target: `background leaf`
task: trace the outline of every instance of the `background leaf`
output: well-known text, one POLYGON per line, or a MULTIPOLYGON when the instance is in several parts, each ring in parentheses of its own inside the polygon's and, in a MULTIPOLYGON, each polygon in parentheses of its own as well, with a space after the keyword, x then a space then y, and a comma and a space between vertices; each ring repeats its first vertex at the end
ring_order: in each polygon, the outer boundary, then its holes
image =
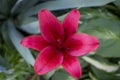
POLYGON ((26 48, 20 45, 20 42, 23 37, 15 28, 15 27, 11 21, 8 21, 8 24, 9 28, 8 26, 9 31, 9 35, 12 42, 18 51, 25 60, 33 66, 34 62, 34 59, 30 51, 26 48))
POLYGON ((117 0, 113 3, 120 8, 120 0, 117 0))
POLYGON ((40 33, 40 31, 38 21, 36 21, 23 25, 21 25, 20 29, 21 29, 26 32, 32 34, 36 34, 40 33))
POLYGON ((120 78, 120 77, 115 76, 115 73, 108 73, 104 71, 98 69, 92 66, 91 69, 92 67, 93 72, 96 76, 98 79, 99 80, 107 80, 105 79, 114 80, 119 80, 120 78))
POLYGON ((15 4, 16 0, 11 0, 13 1, 9 0, 1 0, 0 3, 0 13, 4 15, 9 15, 7 14, 11 12, 10 11, 13 5, 15 4), (4 9, 3 10, 3 8, 4 8, 4 9))
POLYGON ((119 4, 120 0, 0 0, 0 80, 30 80, 28 79, 35 80, 86 80, 120 80, 120 27, 120 8, 119 4), (38 53, 38 52, 32 49, 29 50, 29 49, 22 46, 20 44, 21 39, 25 36, 25 37, 30 35, 31 34, 40 34, 39 26, 38 21, 37 15, 39 10, 44 9, 42 8, 47 8, 52 11, 53 14, 62 22, 65 16, 71 9, 76 8, 80 11, 81 17, 80 21, 79 22, 79 27, 78 32, 82 32, 93 35, 99 38, 100 42, 100 46, 99 47, 96 51, 92 52, 90 52, 87 56, 79 57, 80 62, 82 69, 82 75, 79 79, 74 78, 67 73, 61 66, 58 68, 45 75, 37 75, 34 71, 34 69, 32 65, 34 64, 34 57, 37 57, 38 53))
POLYGON ((76 8, 89 7, 105 5, 106 4, 115 1, 113 0, 86 0, 88 1, 84 0, 73 0, 75 1, 71 0, 66 1, 68 0, 58 0, 60 1, 56 0, 50 0, 52 1, 47 1, 39 5, 37 5, 31 8, 26 12, 25 11, 24 15, 20 15, 19 18, 22 18, 19 20, 23 22, 19 23, 22 24, 20 28, 21 29, 24 31, 25 31, 31 34, 34 33, 34 34, 39 33, 40 33, 38 30, 39 27, 37 26, 39 26, 38 23, 37 19, 35 20, 35 18, 30 16, 35 15, 36 15, 40 9, 45 8, 49 9, 50 10, 58 10, 72 8, 76 8), (26 22, 25 23, 26 20, 24 19, 30 20, 26 22), (35 21, 31 23, 29 22, 33 21, 34 19, 35 21), (34 24, 35 26, 33 26, 34 24), (32 28, 34 27, 34 29, 32 28))
POLYGON ((62 80, 78 80, 74 78, 73 78, 69 75, 63 70, 58 70, 60 71, 56 71, 52 78, 52 80, 61 80, 62 77, 62 80))
POLYGON ((33 7, 30 9, 29 9, 27 13, 24 14, 27 15, 33 15, 37 14, 40 9, 45 8, 49 9, 50 10, 58 10, 62 9, 75 8, 86 7, 101 6, 114 1, 116 0, 51 0, 53 1, 48 1, 44 3, 43 3, 40 5, 33 7), (33 10, 35 11, 32 11, 33 10))
POLYGON ((85 56, 84 55, 83 59, 95 67, 101 70, 108 72, 114 72, 118 70, 119 68, 119 66, 114 64, 111 64, 107 62, 105 62, 103 58, 102 60, 104 61, 98 61, 100 60, 95 59, 85 56))
POLYGON ((120 52, 119 46, 120 44, 120 29, 119 25, 120 27, 120 22, 116 20, 111 20, 104 18, 99 18, 97 19, 93 19, 87 22, 82 25, 81 26, 79 29, 79 31, 85 32, 96 36, 99 37, 100 41, 100 46, 96 53, 96 54, 101 55, 105 57, 120 57, 120 54, 117 52, 120 52))

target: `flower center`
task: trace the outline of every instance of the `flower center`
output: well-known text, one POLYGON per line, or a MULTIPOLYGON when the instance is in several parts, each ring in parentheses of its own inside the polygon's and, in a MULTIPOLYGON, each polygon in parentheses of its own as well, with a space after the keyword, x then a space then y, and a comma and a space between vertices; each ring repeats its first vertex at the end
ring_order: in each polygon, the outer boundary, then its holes
POLYGON ((58 51, 63 52, 65 50, 63 46, 63 44, 60 39, 58 39, 56 40, 57 44, 55 47, 56 47, 58 51))
POLYGON ((64 52, 65 49, 61 46, 57 46, 57 50, 61 52, 64 52))

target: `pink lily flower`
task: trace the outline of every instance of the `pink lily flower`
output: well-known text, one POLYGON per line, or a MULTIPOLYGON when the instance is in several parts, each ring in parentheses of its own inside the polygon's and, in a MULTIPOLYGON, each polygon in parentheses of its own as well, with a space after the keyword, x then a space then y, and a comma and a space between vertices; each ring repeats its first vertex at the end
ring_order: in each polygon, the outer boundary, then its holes
POLYGON ((80 65, 79 61, 77 58, 77 56, 82 56, 92 51, 97 49, 99 45, 99 43, 98 39, 94 36, 88 35, 89 34, 80 33, 76 33, 77 27, 78 27, 78 23, 80 18, 80 14, 78 10, 76 9, 71 10, 67 15, 63 21, 64 22, 60 22, 50 11, 46 9, 42 9, 38 14, 38 18, 40 26, 41 34, 42 35, 32 35, 24 38, 21 42, 22 45, 26 47, 35 49, 36 50, 40 51, 40 52, 37 57, 34 65, 34 69, 37 74, 42 75, 47 73, 61 65, 69 74, 76 78, 79 78, 82 74, 82 69, 80 65))

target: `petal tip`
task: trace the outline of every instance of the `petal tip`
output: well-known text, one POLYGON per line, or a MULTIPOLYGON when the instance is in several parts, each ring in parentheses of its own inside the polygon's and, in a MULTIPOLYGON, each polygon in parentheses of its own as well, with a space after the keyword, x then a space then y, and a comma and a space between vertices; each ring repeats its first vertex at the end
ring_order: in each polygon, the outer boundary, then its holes
POLYGON ((20 42, 21 45, 24 46, 24 42, 25 38, 23 38, 20 42))
POLYGON ((44 74, 40 72, 41 71, 37 69, 37 65, 35 63, 34 65, 34 72, 39 75, 40 75, 44 74))
POLYGON ((80 13, 78 9, 73 9, 72 11, 75 13, 80 13))
POLYGON ((44 8, 45 9, 41 9, 38 13, 38 15, 47 11, 50 11, 48 9, 44 8))
POLYGON ((100 43, 98 38, 94 36, 93 36, 95 42, 94 45, 96 45, 95 51, 97 48, 98 48, 100 43))
POLYGON ((75 13, 78 17, 79 19, 80 17, 80 13, 78 9, 74 9, 71 11, 74 15, 75 13))
POLYGON ((82 69, 79 70, 79 72, 78 70, 76 74, 72 74, 71 76, 73 76, 75 78, 80 78, 82 75, 82 69))
POLYGON ((42 68, 39 68, 40 64, 37 64, 35 61, 34 66, 34 72, 39 75, 43 75, 47 73, 47 72, 42 71, 42 68))
POLYGON ((25 38, 23 38, 20 42, 21 45, 25 47, 27 47, 27 42, 28 40, 26 36, 25 38))
POLYGON ((76 78, 80 78, 82 75, 82 71, 79 71, 81 72, 74 77, 76 78))

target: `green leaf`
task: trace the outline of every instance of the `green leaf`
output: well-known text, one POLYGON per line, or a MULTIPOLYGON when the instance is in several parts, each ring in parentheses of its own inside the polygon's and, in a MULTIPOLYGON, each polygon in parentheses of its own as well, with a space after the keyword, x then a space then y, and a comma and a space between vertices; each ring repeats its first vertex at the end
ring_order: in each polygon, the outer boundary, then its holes
POLYGON ((113 3, 120 8, 120 0, 117 0, 113 3))
POLYGON ((118 77, 114 74, 116 73, 108 73, 104 71, 98 69, 92 66, 92 68, 91 66, 92 71, 98 79, 99 80, 119 80, 120 78, 120 77, 118 77))
POLYGON ((81 57, 78 58, 81 65, 82 69, 86 68, 89 64, 81 57))
POLYGON ((5 71, 5 68, 0 65, 0 73, 5 71))
MULTIPOLYGON (((107 11, 108 10, 102 7, 103 8, 99 7, 96 7, 98 8, 80 8, 79 10, 81 14, 81 20, 82 20, 86 21, 97 17, 102 17, 106 18, 119 20, 117 16, 114 15, 107 11)), ((107 6, 107 5, 106 4, 106 6, 107 6)), ((118 12, 118 9, 117 10, 118 12)))
POLYGON ((100 18, 96 19, 93 19, 86 22, 79 27, 78 31, 84 32, 90 34, 94 35, 98 37, 100 41, 100 45, 96 53, 96 54, 101 55, 105 57, 120 57, 120 54, 117 52, 120 52, 120 48, 119 50, 120 44, 120 26, 119 28, 120 24, 120 21, 107 19, 105 18, 100 18))
POLYGON ((40 31, 38 21, 36 21, 26 24, 21 25, 19 28, 24 31, 31 34, 36 34, 40 33, 40 31))
POLYGON ((8 21, 8 25, 9 35, 11 40, 13 44, 21 55, 27 62, 33 66, 34 64, 34 59, 30 51, 28 51, 30 50, 26 48, 21 45, 20 42, 23 37, 15 28, 15 27, 11 20, 8 21))
POLYGON ((68 74, 63 70, 58 70, 60 71, 56 71, 52 78, 52 80, 62 80, 60 79, 65 80, 78 80, 74 78, 68 74))
POLYGON ((12 12, 17 13, 17 12, 24 13, 25 12, 30 8, 37 2, 39 1, 36 0, 19 0, 18 2, 14 7, 12 11, 12 12))
MULTIPOLYGON (((33 34, 39 33, 39 28, 38 30, 39 26, 38 28, 39 25, 37 20, 36 22, 37 18, 35 21, 35 18, 34 17, 30 17, 31 14, 32 16, 33 14, 30 13, 34 13, 34 12, 36 13, 34 15, 37 14, 38 11, 39 9, 43 9, 42 8, 37 8, 37 6, 36 7, 32 7, 34 8, 27 11, 28 14, 25 13, 24 16, 26 17, 21 16, 23 17, 19 16, 19 20, 20 24, 22 24, 20 28, 21 29, 24 31, 30 33, 31 34, 35 33, 33 34), (37 11, 37 12, 36 12, 34 11, 37 11), (27 17, 28 15, 29 17, 27 17), (36 26, 33 26, 34 25, 36 26)), ((64 9, 71 7, 72 9, 73 6, 71 6, 74 5, 74 6, 76 6, 75 4, 78 4, 77 8, 79 6, 83 6, 79 4, 81 4, 81 2, 82 1, 82 3, 84 4, 85 3, 87 5, 91 5, 89 4, 93 5, 97 5, 93 3, 94 1, 92 3, 91 2, 89 3, 85 2, 87 1, 84 2, 84 1, 81 0, 81 1, 78 0, 76 0, 76 2, 72 0, 71 2, 69 1, 60 0, 58 1, 54 0, 56 1, 51 1, 45 2, 39 5, 38 6, 38 7, 41 6, 43 5, 43 7, 45 7, 44 5, 43 4, 45 4, 46 5, 46 9, 47 7, 49 9, 50 8, 50 10, 57 10, 57 9, 53 9, 55 8, 59 7, 58 8, 58 10, 62 8, 65 7, 67 8, 64 9), (55 4, 58 4, 57 7, 56 6, 55 4), (62 6, 66 4, 67 6, 62 6), (62 3, 63 1, 63 4, 59 4, 60 3, 62 3), (70 6, 69 3, 70 5, 71 3, 72 5, 71 5, 70 6), (47 5, 48 3, 49 5, 47 5), (48 6, 52 6, 50 7, 48 6), (67 7, 68 5, 69 7, 67 7), (72 4, 73 3, 75 3, 73 4, 72 4)), ((107 3, 107 0, 105 1, 100 1, 100 4, 98 0, 98 2, 99 5, 102 4, 102 5, 110 2, 108 1, 107 3)), ((93 13, 95 14, 93 15, 97 15, 100 13, 100 10, 96 11, 95 11, 95 9, 93 13), (94 12, 97 12, 97 14, 96 14, 94 12)), ((61 19, 59 20, 62 20, 63 19, 65 15, 63 15, 57 18, 61 19)), ((102 12, 101 15, 103 15, 102 12)), ((97 0, 96 2, 96 3, 97 3, 97 0)))
POLYGON ((3 13, 3 15, 10 13, 10 11, 13 5, 15 4, 16 0, 11 0, 13 1, 9 0, 1 0, 0 3, 0 13, 3 13), (4 9, 3 10, 3 8, 4 8, 4 9))
POLYGON ((40 9, 45 8, 46 8, 50 10, 58 10, 72 8, 77 8, 86 7, 101 6, 114 1, 116 0, 50 0, 52 1, 48 1, 34 7, 31 8, 27 11, 28 12, 23 15, 28 16, 37 14, 40 9))
POLYGON ((92 80, 99 80, 90 72, 89 71, 89 75, 92 80))
POLYGON ((6 17, 4 15, 0 14, 0 19, 4 19, 6 17))
POLYGON ((94 7, 99 6, 103 6, 104 5, 112 2, 116 0, 80 0, 81 2, 81 6, 79 7, 93 7, 96 6, 94 7))
POLYGON ((1 0, 0 3, 0 13, 6 14, 6 12, 7 14, 9 10, 9 6, 7 4, 7 0, 1 0), (4 9, 3 10, 3 8, 4 8, 4 9))
POLYGON ((11 52, 15 51, 14 50, 14 47, 10 39, 9 35, 8 28, 6 24, 7 23, 4 23, 1 28, 2 37, 5 43, 10 50, 11 48, 11 52))
POLYGON ((33 34, 40 33, 38 21, 36 20, 39 20, 35 17, 20 17, 19 16, 18 21, 20 25, 19 24, 20 27, 19 28, 24 31, 28 33, 33 34))
MULTIPOLYGON (((21 5, 24 5, 22 4, 23 0, 17 0, 14 6, 12 7, 11 12, 13 14, 19 13, 17 12, 21 10, 18 8, 21 8, 21 5)), ((24 0, 24 1, 25 1, 26 0, 24 0)))
POLYGON ((47 78, 47 80, 50 79, 50 77, 52 77, 56 70, 56 69, 48 73, 44 76, 46 80, 47 78))
POLYGON ((7 68, 8 68, 9 65, 8 64, 3 58, 0 54, 0 66, 7 68))
POLYGON ((119 66, 114 64, 110 64, 110 63, 103 61, 105 62, 95 59, 85 56, 81 58, 83 58, 83 59, 95 67, 101 70, 108 72, 114 72, 118 70, 119 68, 119 66))
POLYGON ((24 23, 24 25, 38 20, 38 18, 36 17, 18 17, 18 21, 20 25, 23 25, 24 23))

